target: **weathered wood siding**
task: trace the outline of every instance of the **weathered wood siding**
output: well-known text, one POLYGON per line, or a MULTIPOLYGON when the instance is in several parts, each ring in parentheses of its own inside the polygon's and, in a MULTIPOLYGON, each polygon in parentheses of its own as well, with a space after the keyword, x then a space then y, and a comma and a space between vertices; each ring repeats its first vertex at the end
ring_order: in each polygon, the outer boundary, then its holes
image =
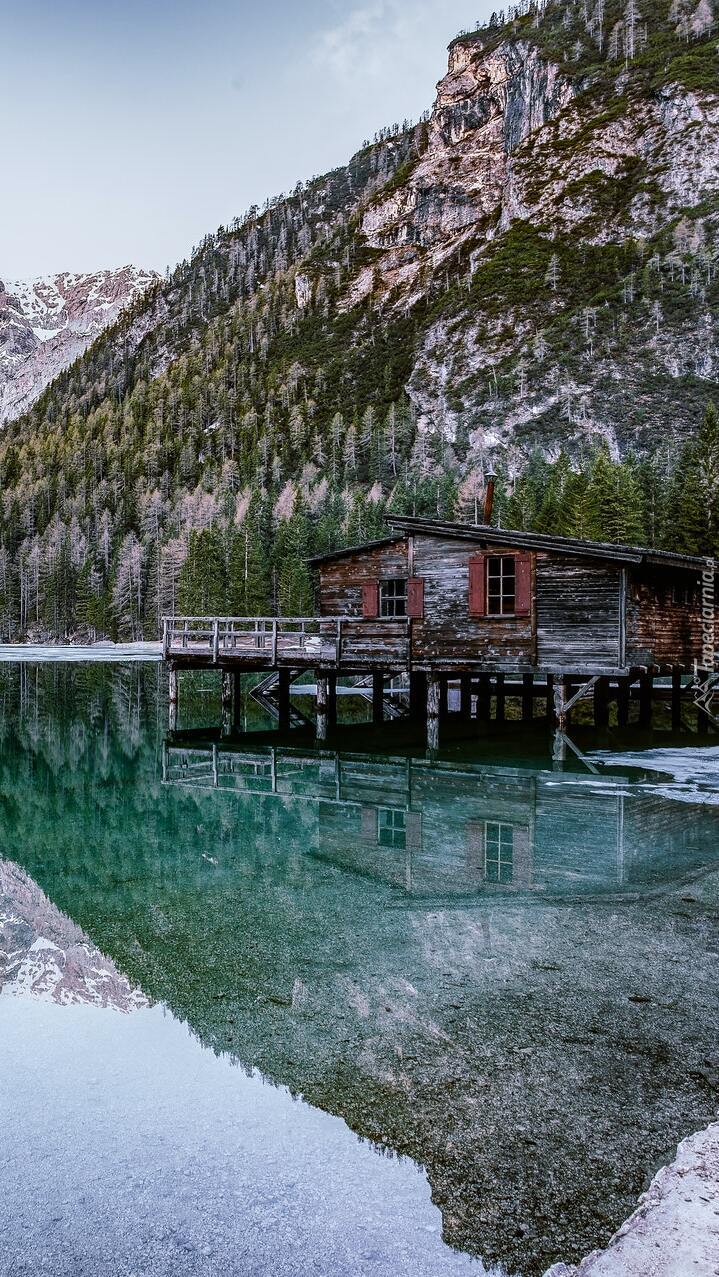
MULTIPOLYGON (((531 669, 534 661, 533 617, 479 617, 469 615, 469 560, 477 551, 477 545, 466 541, 414 536, 413 575, 424 580, 424 620, 414 620, 412 637, 413 657, 416 663, 458 669, 465 665, 476 668, 531 669)), ((503 553, 502 547, 493 547, 491 553, 503 553)))
POLYGON ((341 558, 321 565, 319 571, 319 602, 321 615, 359 617, 363 616, 362 589, 364 583, 385 579, 408 577, 408 543, 405 538, 393 544, 363 551, 349 557, 341 558))
POLYGON ((681 665, 690 670, 695 660, 701 661, 702 645, 701 592, 697 577, 689 573, 673 574, 646 571, 640 574, 633 574, 628 591, 627 614, 627 663, 631 666, 660 666, 681 665), (692 603, 673 602, 673 591, 675 584, 682 588, 696 586, 696 597, 692 603))
POLYGON ((621 661, 620 622, 620 603, 622 584, 622 571, 617 565, 585 563, 574 558, 542 556, 538 559, 536 571, 537 661, 540 668, 552 671, 567 672, 619 667, 621 661))
MULTIPOLYGON (((645 666, 690 668, 702 651, 701 597, 696 578, 691 573, 661 568, 624 568, 620 564, 543 551, 525 555, 531 577, 531 606, 529 615, 500 617, 474 615, 470 599, 470 566, 482 549, 472 540, 417 534, 323 564, 319 571, 320 615, 363 618, 363 586, 367 613, 367 585, 395 577, 408 579, 411 611, 411 639, 412 662, 416 668, 443 671, 546 671, 569 674, 645 666), (696 599, 690 604, 673 602, 672 585, 697 584, 696 599)), ((363 633, 353 637, 360 645, 363 665, 374 656, 379 669, 384 654, 392 666, 401 661, 397 635, 392 652, 383 653, 383 621, 370 618, 363 633)), ((486 554, 519 554, 515 545, 487 547, 486 554)), ((351 663, 351 645, 348 641, 344 664, 351 663)))

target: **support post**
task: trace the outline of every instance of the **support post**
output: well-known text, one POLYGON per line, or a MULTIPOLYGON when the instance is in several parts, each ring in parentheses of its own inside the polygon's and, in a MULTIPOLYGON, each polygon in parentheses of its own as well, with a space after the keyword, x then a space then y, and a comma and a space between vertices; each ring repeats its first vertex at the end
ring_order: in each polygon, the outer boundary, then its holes
POLYGON ((233 674, 229 671, 223 669, 221 677, 222 735, 227 736, 231 734, 233 719, 233 674))
POLYGON ((440 724, 441 690, 440 678, 432 676, 428 679, 427 694, 427 744, 430 751, 436 751, 439 747, 440 724))
MULTIPOLYGON (((567 755, 567 747, 565 735, 560 727, 555 732, 552 754, 553 762, 553 770, 558 771, 563 770, 567 755)), ((563 684, 560 684, 555 691, 555 697, 561 694, 563 684)))
POLYGON ((384 673, 376 671, 372 675, 372 719, 374 725, 381 725, 384 720, 384 673))
POLYGON ((672 730, 679 732, 682 726, 682 676, 680 671, 673 671, 672 676, 671 707, 671 718, 672 730))
POLYGON ((170 665, 168 673, 169 726, 169 731, 174 732, 177 728, 179 682, 177 667, 170 665))
POLYGON ((641 674, 640 678, 639 705, 639 726, 644 728, 651 727, 652 715, 653 677, 648 674, 641 674))
POLYGON ((326 741, 327 737, 328 717, 328 681, 326 675, 316 670, 316 733, 318 741, 326 741))
POLYGON ((495 717, 497 722, 505 722, 506 697, 505 688, 505 677, 504 673, 497 673, 495 677, 496 691, 496 710, 495 717))
POLYGON ((290 726, 290 671, 287 669, 280 669, 278 673, 278 695, 279 727, 280 731, 287 731, 290 726))
POLYGON ((524 674, 522 682, 523 687, 522 694, 522 722, 532 722, 534 715, 534 678, 533 674, 524 674))
POLYGON ((594 724, 596 728, 606 728, 609 724, 609 681, 607 677, 603 676, 598 679, 594 689, 594 724))
MULTIPOLYGON (((567 693, 568 687, 566 679, 562 678, 555 685, 553 691, 554 713, 555 721, 559 729, 558 736, 564 733, 566 729, 568 716, 566 709, 567 693)), ((555 742, 555 761, 564 761, 557 758, 556 747, 555 742)))
POLYGON ((234 684, 233 695, 233 726, 237 729, 241 729, 242 725, 242 703, 241 682, 242 676, 240 671, 235 671, 232 676, 234 684))

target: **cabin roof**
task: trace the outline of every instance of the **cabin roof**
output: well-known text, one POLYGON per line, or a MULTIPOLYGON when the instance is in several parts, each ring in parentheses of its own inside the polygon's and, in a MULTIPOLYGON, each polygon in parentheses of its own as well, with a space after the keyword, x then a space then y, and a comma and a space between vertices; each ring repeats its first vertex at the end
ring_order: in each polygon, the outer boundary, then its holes
POLYGON ((405 535, 395 535, 370 541, 357 545, 310 558, 307 562, 312 566, 318 566, 324 563, 356 555, 367 551, 381 548, 398 543, 405 539, 405 535))
POLYGON ((565 537, 547 534, 501 529, 493 526, 458 523, 431 519, 391 515, 386 520, 395 535, 312 558, 309 562, 314 566, 399 542, 410 534, 420 534, 439 538, 464 539, 485 547, 498 545, 546 551, 631 565, 645 564, 690 570, 701 571, 706 565, 707 559, 676 552, 565 537))

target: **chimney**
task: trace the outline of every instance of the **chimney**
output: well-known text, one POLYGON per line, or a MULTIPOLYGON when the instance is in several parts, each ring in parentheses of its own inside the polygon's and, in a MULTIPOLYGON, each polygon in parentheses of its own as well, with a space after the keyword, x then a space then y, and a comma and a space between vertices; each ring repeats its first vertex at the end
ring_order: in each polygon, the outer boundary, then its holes
POLYGON ((495 473, 491 467, 486 472, 485 476, 486 484, 484 505, 483 518, 483 524, 487 525, 491 524, 494 502, 495 480, 495 473))

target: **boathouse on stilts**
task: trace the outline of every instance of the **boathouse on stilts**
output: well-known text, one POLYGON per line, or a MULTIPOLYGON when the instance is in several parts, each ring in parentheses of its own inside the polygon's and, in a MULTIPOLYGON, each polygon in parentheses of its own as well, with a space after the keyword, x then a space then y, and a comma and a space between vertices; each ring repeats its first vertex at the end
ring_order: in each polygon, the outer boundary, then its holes
POLYGON ((543 716, 564 731, 579 699, 592 698, 596 727, 608 725, 610 702, 616 701, 618 725, 628 724, 631 702, 638 701, 638 725, 650 726, 655 696, 670 700, 672 727, 680 728, 685 704, 694 706, 694 728, 705 732, 715 721, 712 698, 717 676, 706 660, 707 596, 719 636, 715 589, 708 593, 705 583, 715 570, 708 560, 676 553, 421 518, 391 517, 384 539, 314 558, 311 563, 317 574, 317 614, 310 618, 171 617, 164 622, 163 654, 170 670, 170 714, 176 723, 179 673, 188 669, 215 669, 222 674, 224 720, 230 725, 242 673, 275 675, 280 728, 291 727, 290 684, 301 672, 314 672, 318 738, 325 741, 337 723, 337 682, 353 677, 370 685, 374 724, 385 721, 388 681, 400 678, 408 689, 409 717, 425 724, 429 748, 438 748, 441 722, 450 714, 450 699, 459 720, 503 721, 508 695, 518 697, 522 721, 535 719, 540 701, 543 716), (693 695, 691 687, 704 689, 703 700, 693 695))

